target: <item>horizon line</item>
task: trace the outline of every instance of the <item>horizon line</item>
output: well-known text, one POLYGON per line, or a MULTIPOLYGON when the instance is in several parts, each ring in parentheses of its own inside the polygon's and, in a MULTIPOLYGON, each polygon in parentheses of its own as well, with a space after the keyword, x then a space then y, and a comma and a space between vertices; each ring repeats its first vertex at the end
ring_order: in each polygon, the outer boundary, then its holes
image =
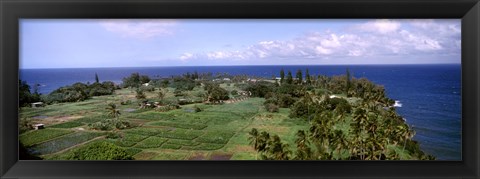
POLYGON ((405 63, 403 64, 298 64, 290 65, 292 64, 264 65, 183 65, 161 66, 129 66, 107 67, 61 67, 39 68, 23 68, 19 67, 19 70, 42 69, 82 69, 103 68, 148 68, 169 67, 223 67, 244 66, 308 66, 306 65, 315 66, 356 66, 365 65, 370 66, 391 65, 460 65, 463 63, 405 63))

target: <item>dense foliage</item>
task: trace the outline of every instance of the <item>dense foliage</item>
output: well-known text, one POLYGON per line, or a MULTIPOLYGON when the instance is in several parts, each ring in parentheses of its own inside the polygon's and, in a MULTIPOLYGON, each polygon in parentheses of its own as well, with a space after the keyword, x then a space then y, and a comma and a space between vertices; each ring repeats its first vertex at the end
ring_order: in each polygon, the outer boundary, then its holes
POLYGON ((116 88, 117 88, 113 82, 109 81, 106 81, 101 83, 94 83, 90 85, 78 82, 70 86, 61 87, 53 91, 48 95, 44 97, 44 101, 49 104, 54 103, 70 102, 74 102, 83 101, 93 96, 112 95, 116 88))
POLYGON ((92 143, 74 150, 70 155, 66 156, 66 160, 132 160, 133 158, 126 150, 111 143, 105 142, 94 142, 92 143))
POLYGON ((133 73, 128 77, 126 77, 122 79, 123 83, 122 84, 124 88, 130 87, 135 88, 139 88, 142 84, 150 82, 152 80, 146 75, 141 75, 138 73, 133 73))
POLYGON ((36 86, 35 86, 33 94, 30 90, 31 90, 31 88, 27 83, 26 81, 19 80, 19 106, 28 106, 31 104, 29 103, 39 102, 41 101, 40 96, 40 94, 39 94, 36 86))
POLYGON ((209 102, 217 103, 222 100, 227 100, 229 99, 229 95, 228 91, 220 87, 218 84, 214 83, 205 83, 204 89, 207 91, 206 97, 209 102))
MULTIPOLYGON (((299 130, 296 135, 296 149, 292 150, 278 135, 272 135, 265 131, 259 132, 255 127, 251 130, 249 139, 254 148, 260 155, 261 159, 270 160, 404 160, 411 159, 430 160, 436 158, 421 151, 417 142, 411 139, 415 133, 396 112, 392 106, 395 101, 386 97, 384 88, 374 84, 365 78, 357 79, 351 77, 348 68, 345 75, 329 77, 323 76, 314 79, 308 74, 304 83, 301 79, 301 70, 297 72, 297 81, 292 84, 289 79, 290 71, 287 77, 286 83, 277 88, 268 87, 268 90, 276 92, 265 95, 266 100, 264 104, 267 111, 276 112, 275 105, 291 108, 290 117, 309 120, 309 131, 299 130)), ((249 88, 253 90, 262 91, 263 88, 249 88)))

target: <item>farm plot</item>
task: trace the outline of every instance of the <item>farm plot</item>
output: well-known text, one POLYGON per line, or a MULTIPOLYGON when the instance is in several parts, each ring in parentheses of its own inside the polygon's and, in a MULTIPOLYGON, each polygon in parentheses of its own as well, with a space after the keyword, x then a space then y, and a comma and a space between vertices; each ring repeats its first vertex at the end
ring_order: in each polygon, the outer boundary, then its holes
POLYGON ((72 128, 82 126, 85 124, 80 122, 74 121, 69 121, 71 122, 67 122, 54 125, 50 126, 52 128, 72 128))
POLYGON ((20 136, 20 141, 23 145, 27 146, 31 146, 51 139, 65 135, 74 132, 69 130, 55 129, 44 129, 42 130, 37 130, 25 133, 21 135, 20 136))
MULTIPOLYGON (((98 139, 94 141, 106 141, 125 149, 137 160, 177 160, 188 159, 197 160, 210 159, 214 160, 235 159, 252 159, 254 152, 248 144, 248 133, 254 125, 264 125, 263 129, 273 128, 281 122, 287 114, 282 111, 274 117, 276 122, 260 119, 264 115, 263 104, 264 99, 258 98, 251 98, 244 101, 219 105, 192 104, 188 105, 183 105, 181 109, 162 112, 151 109, 140 109, 130 112, 122 112, 120 119, 131 122, 139 121, 140 125, 136 125, 132 128, 103 133, 93 131, 85 126, 85 131, 75 132, 70 129, 96 122, 108 118, 105 112, 92 111, 88 112, 78 111, 84 117, 62 123, 49 126, 41 132, 37 131, 33 134, 25 133, 20 137, 36 151, 47 159, 60 159, 70 151, 82 146, 99 136, 106 135, 105 139, 98 139), (190 112, 184 109, 193 109, 197 106, 201 111, 190 112), (107 135, 112 133, 116 135, 107 135)), ((91 102, 83 102, 80 106, 85 108, 91 105, 99 105, 98 98, 91 102)), ((132 105, 121 105, 120 108, 136 108, 132 105)), ((105 107, 97 106, 101 109, 105 107)))
POLYGON ((41 155, 47 154, 51 154, 71 147, 88 141, 96 137, 98 137, 102 135, 102 133, 90 132, 78 132, 58 138, 36 145, 35 145, 31 148, 37 153, 41 155))

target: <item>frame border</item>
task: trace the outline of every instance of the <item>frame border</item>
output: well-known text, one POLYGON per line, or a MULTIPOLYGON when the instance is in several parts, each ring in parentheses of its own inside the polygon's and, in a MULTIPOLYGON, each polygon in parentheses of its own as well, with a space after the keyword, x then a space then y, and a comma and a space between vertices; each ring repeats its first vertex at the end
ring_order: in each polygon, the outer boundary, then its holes
POLYGON ((201 2, 192 0, 147 0, 137 1, 103 0, 99 1, 89 0, 0 0, 0 127, 0 178, 130 178, 134 177, 191 178, 195 177, 206 178, 381 178, 393 178, 480 178, 480 124, 479 120, 480 114, 480 5, 479 0, 352 0, 299 0, 202 0, 201 2), (18 161, 18 130, 17 126, 18 112, 18 75, 19 43, 19 18, 221 18, 225 19, 234 18, 285 18, 289 19, 308 18, 462 18, 462 161, 397 161, 393 162, 379 161, 217 161, 42 161, 18 161))

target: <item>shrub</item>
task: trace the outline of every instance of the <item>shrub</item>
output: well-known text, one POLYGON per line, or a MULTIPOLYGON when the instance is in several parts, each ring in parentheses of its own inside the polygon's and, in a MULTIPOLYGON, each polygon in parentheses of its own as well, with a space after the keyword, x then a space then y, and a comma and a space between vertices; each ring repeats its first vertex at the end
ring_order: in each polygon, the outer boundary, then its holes
POLYGON ((233 90, 230 92, 232 96, 234 96, 238 95, 238 91, 237 90, 233 90))
POLYGON ((19 133, 21 134, 26 132, 32 129, 33 129, 32 124, 32 123, 29 119, 25 118, 21 118, 19 121, 18 126, 19 124, 19 133))
POLYGON ((72 152, 67 158, 69 160, 132 160, 133 158, 130 152, 126 151, 126 150, 111 143, 105 142, 93 142, 95 143, 88 144, 85 146, 79 148, 72 152))
POLYGON ((141 86, 140 88, 144 91, 152 92, 155 91, 155 87, 150 85, 148 86, 141 86))
POLYGON ((117 139, 122 137, 122 135, 120 133, 116 132, 108 132, 106 136, 107 139, 117 139))
POLYGON ((121 101, 121 103, 119 104, 124 105, 128 105, 132 103, 132 101, 131 100, 127 100, 125 101, 121 101))
POLYGON ((134 96, 138 99, 146 99, 146 96, 144 92, 141 88, 137 88, 136 91, 136 96, 134 96))
POLYGON ((101 130, 107 130, 120 129, 124 129, 132 127, 131 123, 127 121, 123 121, 118 119, 103 119, 102 121, 87 125, 92 129, 101 130))
POLYGON ((202 110, 202 109, 195 105, 194 108, 195 112, 201 112, 202 110))
POLYGON ((267 103, 266 105, 265 103, 265 107, 268 112, 277 112, 279 111, 279 107, 276 105, 272 103, 267 103))

